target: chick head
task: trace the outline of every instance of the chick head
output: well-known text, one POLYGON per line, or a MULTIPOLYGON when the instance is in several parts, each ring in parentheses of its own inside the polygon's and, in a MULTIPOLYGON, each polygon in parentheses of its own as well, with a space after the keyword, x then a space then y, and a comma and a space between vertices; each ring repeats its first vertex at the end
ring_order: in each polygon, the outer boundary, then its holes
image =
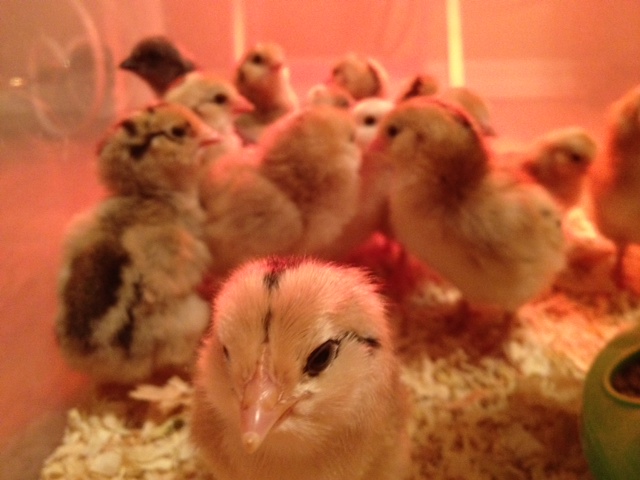
POLYGON ((253 105, 241 95, 232 83, 222 78, 210 75, 206 76, 198 72, 193 72, 184 77, 183 81, 174 84, 164 97, 165 101, 181 104, 192 110, 213 129, 224 126, 232 121, 234 115, 253 110, 253 105))
POLYGON ((328 83, 337 85, 347 90, 355 100, 360 100, 367 97, 378 96, 385 96, 388 88, 388 74, 382 65, 374 59, 362 56, 352 53, 348 53, 336 63, 331 71, 331 75, 328 83))
POLYGON ((352 112, 356 125, 356 140, 361 149, 365 149, 369 146, 376 134, 379 126, 384 116, 392 110, 394 105, 391 101, 379 98, 367 98, 359 102, 352 108, 352 112))
POLYGON ((175 104, 157 104, 132 114, 115 125, 98 147, 99 158, 98 163, 99 174, 106 187, 114 193, 122 195, 152 195, 175 191, 189 191, 196 185, 203 164, 200 149, 219 141, 220 137, 203 123, 195 114, 185 107, 175 104))
POLYGON ((280 90, 283 82, 289 80, 289 71, 285 54, 283 48, 275 43, 258 43, 244 54, 236 69, 234 82, 241 94, 254 103, 259 105, 265 101, 264 97, 268 97, 280 90))
POLYGON ((429 173, 428 177, 434 182, 448 183, 479 178, 485 173, 488 167, 488 153, 474 120, 465 111, 454 105, 429 97, 415 97, 396 106, 384 119, 372 144, 370 149, 381 153, 395 168, 407 171, 420 171, 429 173))
POLYGON ((184 57, 172 42, 166 36, 150 36, 142 39, 133 48, 129 56, 119 64, 119 68, 131 71, 147 81, 159 95, 177 78, 189 72, 193 71, 196 67, 192 61, 184 57))
POLYGON ((592 163, 597 151, 596 141, 583 129, 577 126, 553 131, 536 142, 534 146, 534 154, 535 162, 528 166, 538 174, 554 176, 557 180, 579 178, 584 176, 592 163))
POLYGON ((200 368, 207 376, 202 380, 209 402, 238 427, 245 447, 251 454, 259 448, 297 448, 309 442, 330 441, 336 431, 357 422, 370 401, 368 386, 372 379, 386 376, 385 360, 391 354, 390 339, 384 305, 374 286, 361 270, 324 264, 311 260, 268 258, 246 264, 233 274, 222 288, 215 302, 212 332, 205 342, 200 368))

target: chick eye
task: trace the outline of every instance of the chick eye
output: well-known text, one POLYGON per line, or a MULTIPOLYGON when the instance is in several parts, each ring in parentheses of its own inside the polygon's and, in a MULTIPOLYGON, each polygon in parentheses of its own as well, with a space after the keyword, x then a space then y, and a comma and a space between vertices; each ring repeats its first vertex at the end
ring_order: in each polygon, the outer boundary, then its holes
POLYGON ((308 356, 306 364, 304 368, 304 373, 312 377, 317 376, 328 367, 335 358, 337 354, 339 343, 335 340, 332 339, 325 342, 319 346, 308 356))
POLYGON ((573 153, 569 155, 569 158, 572 163, 577 163, 575 164, 582 163, 583 159, 584 158, 580 155, 576 153, 573 153))
POLYGON ((377 118, 371 115, 367 115, 363 120, 364 124, 368 126, 372 126, 377 124, 377 118))
POLYGON ((226 94, 222 93, 217 93, 213 98, 213 102, 220 105, 226 104, 228 100, 228 96, 226 94))
POLYGON ((397 126, 393 125, 391 125, 387 127, 386 131, 387 135, 391 138, 393 138, 399 134, 400 130, 397 126))
POLYGON ((251 58, 250 61, 255 64, 258 65, 260 65, 264 63, 264 58, 262 55, 258 54, 254 54, 251 58))
POLYGON ((171 129, 171 135, 177 138, 181 138, 184 137, 187 133, 187 131, 185 127, 180 127, 176 126, 171 129))

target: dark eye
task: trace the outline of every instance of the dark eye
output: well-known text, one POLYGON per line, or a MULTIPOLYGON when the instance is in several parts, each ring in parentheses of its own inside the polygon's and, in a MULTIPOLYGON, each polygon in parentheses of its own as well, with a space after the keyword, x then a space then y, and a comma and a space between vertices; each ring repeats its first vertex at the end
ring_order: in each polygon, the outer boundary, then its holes
POLYGON ((338 347, 339 343, 335 340, 328 340, 319 346, 308 356, 306 364, 303 372, 312 377, 317 376, 328 367, 337 355, 338 347))
POLYGON ((569 155, 570 162, 578 164, 583 162, 583 157, 580 155, 576 153, 573 153, 569 155))
POLYGON ((185 127, 176 127, 178 126, 171 128, 171 135, 175 137, 180 138, 184 137, 187 133, 187 131, 185 127))
POLYGON ((213 102, 220 105, 226 104, 228 100, 228 96, 226 94, 222 93, 217 93, 213 98, 213 102))
POLYGON ((371 115, 367 115, 363 120, 364 124, 368 126, 372 126, 377 124, 377 118, 371 115))
POLYGON ((390 138, 393 138, 399 134, 400 130, 397 126, 393 125, 389 125, 386 130, 387 134, 390 138))
POLYGON ((264 63, 264 58, 262 55, 258 54, 254 54, 251 58, 250 61, 255 64, 258 65, 260 65, 264 63))

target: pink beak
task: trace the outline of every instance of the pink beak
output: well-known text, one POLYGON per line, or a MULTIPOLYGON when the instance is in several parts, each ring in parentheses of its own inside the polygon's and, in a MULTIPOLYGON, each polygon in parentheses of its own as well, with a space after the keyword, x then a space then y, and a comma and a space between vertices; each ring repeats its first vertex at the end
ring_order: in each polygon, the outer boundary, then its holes
POLYGON ((210 129, 206 134, 199 142, 199 148, 203 148, 219 143, 222 139, 220 134, 210 129))
POLYGON ((241 404, 241 424, 242 442, 247 452, 254 453, 261 445, 265 438, 274 427, 288 412, 294 403, 294 399, 281 399, 281 390, 264 366, 264 362, 261 360, 252 378, 245 386, 241 404))
POLYGON ((254 105, 242 96, 238 96, 233 102, 231 106, 231 112, 234 114, 238 114, 250 112, 255 109, 254 105))

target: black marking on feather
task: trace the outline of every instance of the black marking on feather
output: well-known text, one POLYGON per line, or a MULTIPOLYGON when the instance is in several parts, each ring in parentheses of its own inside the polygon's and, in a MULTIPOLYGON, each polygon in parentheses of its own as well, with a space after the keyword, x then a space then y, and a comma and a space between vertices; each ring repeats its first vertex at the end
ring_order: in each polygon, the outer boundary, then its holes
POLYGON ((122 269, 129 264, 130 259, 126 252, 117 241, 104 240, 90 247, 72 260, 70 267, 70 275, 62 293, 62 301, 66 307, 64 334, 75 342, 83 353, 87 354, 96 349, 92 339, 95 324, 100 321, 107 311, 117 303, 119 291, 122 284, 122 269))
POLYGON ((267 271, 263 278, 263 282, 265 286, 270 292, 275 290, 278 288, 281 275, 286 270, 295 267, 300 264, 302 260, 300 258, 292 257, 278 257, 274 256, 267 259, 266 263, 267 271))
POLYGON ((264 343, 268 343, 269 339, 269 335, 272 318, 272 312, 271 308, 269 308, 266 313, 263 319, 264 339, 264 343))
POLYGON ((129 357, 131 354, 131 348, 133 341, 135 326, 135 316, 134 309, 142 298, 142 284, 141 279, 133 283, 134 293, 134 297, 132 302, 127 306, 126 313, 126 320, 124 324, 113 337, 112 342, 113 345, 118 346, 125 350, 126 355, 129 357))
POLYGON ((356 341, 368 347, 373 349, 377 349, 381 347, 381 342, 377 339, 373 337, 364 337, 354 332, 349 331, 344 335, 343 339, 347 339, 356 341))
POLYGON ((134 122, 130 119, 126 119, 121 122, 120 126, 126 131, 129 136, 136 136, 138 132, 137 133, 137 128, 135 122, 134 122))

